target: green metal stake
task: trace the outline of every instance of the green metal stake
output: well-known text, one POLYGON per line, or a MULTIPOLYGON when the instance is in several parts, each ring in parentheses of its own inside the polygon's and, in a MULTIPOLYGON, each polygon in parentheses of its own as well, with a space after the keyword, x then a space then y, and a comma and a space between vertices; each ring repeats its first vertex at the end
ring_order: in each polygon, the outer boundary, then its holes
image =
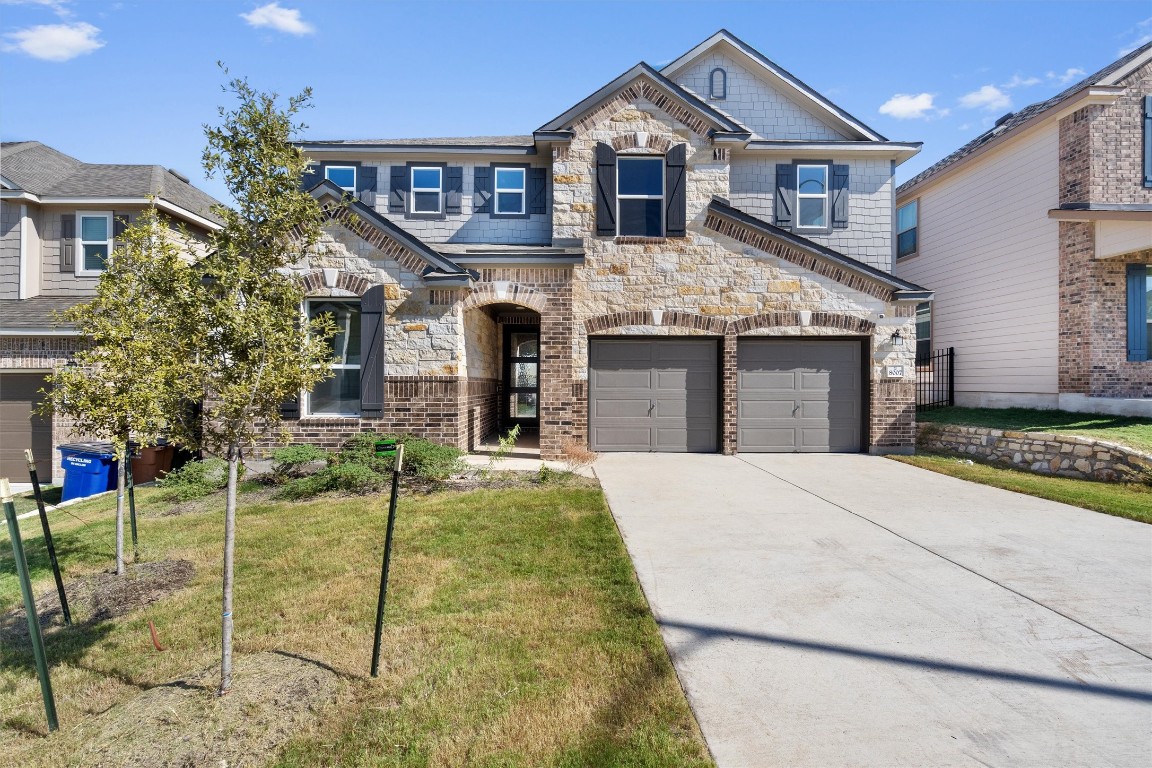
POLYGON ((126 464, 124 470, 126 474, 126 484, 128 493, 130 520, 131 535, 134 555, 134 563, 139 563, 136 514, 134 499, 134 478, 132 470, 132 450, 129 444, 127 451, 126 464))
POLYGON ((7 478, 0 478, 0 493, 9 532, 13 554, 25 609, 48 725, 50 732, 58 729, 58 722, 47 664, 45 651, 31 586, 11 489, 7 478))
POLYGON ((377 678, 381 651, 382 635, 386 596, 398 496, 398 484, 402 466, 404 451, 404 445, 400 443, 397 447, 395 463, 393 470, 387 527, 375 628, 374 645, 371 666, 371 676, 377 678))
POLYGON ((33 454, 30 449, 25 449, 26 460, 42 527, 47 551, 55 580, 64 620, 67 626, 71 625, 70 612, 58 562, 51 533, 33 454))

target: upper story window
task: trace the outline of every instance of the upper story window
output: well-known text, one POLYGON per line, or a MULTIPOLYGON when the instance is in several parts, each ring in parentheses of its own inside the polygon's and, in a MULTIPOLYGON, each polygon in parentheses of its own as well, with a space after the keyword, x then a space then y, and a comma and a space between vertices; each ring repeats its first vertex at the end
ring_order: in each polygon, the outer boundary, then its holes
POLYGON ((514 168, 496 167, 494 171, 495 175, 495 214, 516 215, 525 214, 526 196, 526 168, 514 168))
POLYGON ((337 331, 330 341, 332 377, 320 382, 305 397, 305 414, 310 415, 343 416, 359 416, 361 397, 361 308, 358 300, 324 298, 306 300, 306 313, 310 320, 326 315, 330 316, 336 325, 337 331))
POLYGON ((1127 360, 1137 362, 1152 361, 1152 265, 1140 264, 1128 264, 1127 269, 1127 360))
POLYGON ((355 166, 325 166, 325 178, 345 190, 351 192, 355 193, 356 189, 356 174, 357 170, 355 166))
POLYGON ((809 165, 799 164, 797 168, 797 198, 798 202, 797 223, 798 228, 809 228, 826 229, 828 225, 828 206, 829 202, 828 185, 828 165, 809 165))
POLYGON ((75 271, 78 276, 93 276, 98 275, 105 270, 107 261, 113 246, 112 212, 77 212, 76 217, 76 229, 80 239, 79 256, 75 271))
POLYGON ((726 72, 723 68, 717 67, 712 70, 709 77, 709 97, 714 100, 722 100, 726 98, 727 84, 727 76, 726 72))
POLYGON ((411 176, 411 212, 438 214, 442 212, 441 205, 441 195, 443 187, 443 167, 432 167, 414 166, 410 168, 411 176))
POLYGON ((915 200, 897 208, 897 259, 917 253, 918 248, 918 201, 915 200))
POLYGON ((618 236, 664 237, 664 181, 665 161, 664 157, 642 156, 624 156, 617 159, 617 208, 618 236))

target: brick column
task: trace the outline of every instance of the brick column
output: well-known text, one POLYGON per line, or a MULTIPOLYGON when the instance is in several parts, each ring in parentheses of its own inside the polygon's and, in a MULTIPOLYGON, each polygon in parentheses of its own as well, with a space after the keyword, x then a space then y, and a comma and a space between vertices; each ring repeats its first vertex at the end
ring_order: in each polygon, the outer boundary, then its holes
POLYGON ((735 329, 729 324, 721 341, 721 391, 722 405, 721 428, 721 450, 724 455, 734 455, 737 450, 737 425, 738 407, 737 388, 738 380, 737 351, 738 337, 735 329))
POLYGON ((542 459, 563 459, 563 444, 572 439, 575 431, 574 410, 578 407, 573 398, 573 386, 574 376, 572 350, 573 316, 571 281, 558 286, 548 299, 548 303, 541 315, 540 330, 540 445, 542 459))

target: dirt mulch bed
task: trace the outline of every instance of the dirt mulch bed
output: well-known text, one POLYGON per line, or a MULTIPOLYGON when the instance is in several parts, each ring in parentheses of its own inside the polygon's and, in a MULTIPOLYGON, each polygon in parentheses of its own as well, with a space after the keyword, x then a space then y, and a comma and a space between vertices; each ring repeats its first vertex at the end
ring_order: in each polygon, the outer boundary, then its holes
POLYGON ((219 667, 210 668, 190 678, 147 689, 131 700, 115 706, 80 727, 84 732, 80 740, 85 746, 71 758, 74 764, 102 768, 120 768, 124 766, 154 766, 158 768, 191 768, 195 766, 256 766, 266 764, 285 742, 316 724, 320 711, 335 702, 347 685, 337 672, 318 662, 284 653, 270 652, 236 657, 232 689, 225 697, 215 695, 219 680, 219 667))
MULTIPOLYGON (((118 576, 113 572, 103 572, 65 583, 65 591, 74 622, 96 623, 127 614, 164 598, 186 586, 194 576, 194 565, 188 560, 168 560, 128 565, 124 576, 118 576)), ((0 641, 27 642, 28 630, 23 605, 0 615, 0 641)), ((63 626, 63 615, 57 592, 53 589, 37 599, 37 612, 42 628, 63 626)))

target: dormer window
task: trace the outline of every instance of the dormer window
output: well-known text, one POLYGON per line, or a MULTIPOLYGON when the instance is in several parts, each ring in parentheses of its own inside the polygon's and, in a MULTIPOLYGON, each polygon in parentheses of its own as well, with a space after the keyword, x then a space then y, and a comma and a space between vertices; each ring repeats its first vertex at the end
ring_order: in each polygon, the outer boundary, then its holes
POLYGON ((325 178, 346 191, 355 193, 356 189, 356 166, 325 166, 325 178))
POLYGON ((710 74, 709 87, 709 98, 715 100, 722 100, 726 98, 727 84, 727 76, 726 72, 723 68, 717 67, 712 70, 710 74))

